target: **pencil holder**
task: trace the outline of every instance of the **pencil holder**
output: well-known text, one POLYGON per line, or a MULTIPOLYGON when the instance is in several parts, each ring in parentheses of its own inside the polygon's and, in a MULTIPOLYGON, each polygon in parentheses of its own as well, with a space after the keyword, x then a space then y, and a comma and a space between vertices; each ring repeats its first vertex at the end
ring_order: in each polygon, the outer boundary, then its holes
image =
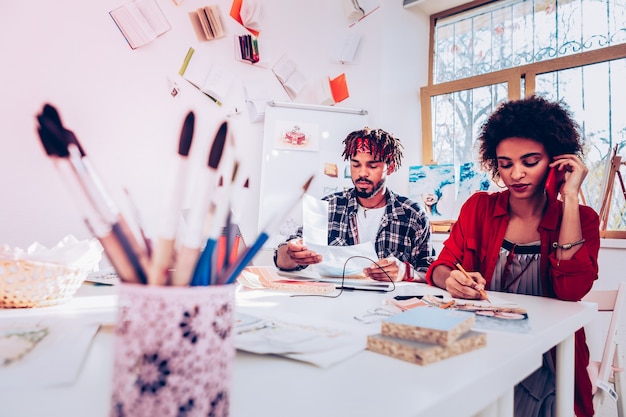
POLYGON ((235 352, 233 340, 234 310, 234 285, 219 285, 203 287, 150 286, 129 284, 121 284, 120 289, 118 315, 115 330, 115 345, 112 401, 110 416, 154 417, 203 416, 227 417, 229 413, 229 400, 231 373, 235 352))

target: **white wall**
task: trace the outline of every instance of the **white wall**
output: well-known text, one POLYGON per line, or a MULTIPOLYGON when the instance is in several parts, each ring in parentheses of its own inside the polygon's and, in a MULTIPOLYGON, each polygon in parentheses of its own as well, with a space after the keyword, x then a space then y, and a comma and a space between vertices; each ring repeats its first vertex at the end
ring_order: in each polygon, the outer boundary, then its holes
MULTIPOLYGON (((3 192, 0 207, 0 243, 24 247, 36 240, 50 246, 69 233, 84 238, 88 234, 66 188, 45 155, 35 131, 35 115, 46 101, 57 106, 66 125, 74 131, 118 203, 125 205, 123 186, 129 190, 149 232, 154 226, 161 198, 160 187, 167 173, 167 166, 176 149, 180 127, 185 113, 192 108, 198 117, 194 147, 208 149, 211 129, 217 119, 234 108, 244 109, 243 113, 231 119, 237 130, 238 147, 248 155, 245 159, 251 179, 250 200, 257 201, 263 126, 249 123, 243 100, 243 82, 257 80, 267 86, 273 100, 289 100, 270 70, 234 61, 233 36, 243 29, 228 16, 230 0, 186 0, 179 6, 168 0, 158 0, 172 26, 171 30, 153 42, 136 50, 130 49, 107 13, 126 0, 106 0, 95 2, 71 0, 33 2, 3 2, 0 6, 0 48, 3 52, 2 78, 4 85, 0 106, 3 134, 0 140, 0 177, 3 192), (180 84, 183 92, 175 98, 170 97, 166 77, 176 75, 189 46, 210 51, 217 61, 237 75, 224 106, 220 108, 185 83, 180 84), (220 4, 229 32, 226 38, 202 43, 197 41, 187 13, 207 4, 220 4)), ((426 62, 428 19, 419 10, 403 10, 400 1, 382 1, 381 8, 351 28, 339 0, 265 0, 265 23, 259 39, 263 47, 270 47, 272 63, 284 52, 293 57, 310 85, 295 101, 309 103, 316 102, 312 85, 321 78, 346 72, 350 96, 339 106, 365 108, 370 112, 371 125, 392 131, 402 139, 406 148, 404 170, 391 178, 392 186, 404 193, 408 187, 406 167, 421 160, 418 88, 426 82, 426 62), (331 61, 331 51, 343 33, 356 32, 363 36, 355 64, 344 65, 331 61)), ((257 206, 253 202, 243 228, 249 239, 257 232, 257 206)))
MULTIPOLYGON (((150 44, 133 51, 129 48, 107 13, 127 0, 102 0, 95 2, 72 0, 27 2, 0 2, 0 50, 3 54, 3 63, 0 67, 4 90, 0 102, 0 190, 0 243, 24 247, 35 241, 51 246, 70 233, 80 238, 89 236, 64 184, 45 155, 35 132, 35 115, 46 101, 58 107, 67 126, 75 131, 87 153, 120 204, 124 203, 123 186, 129 189, 149 231, 153 230, 162 197, 160 193, 171 157, 175 152, 182 119, 189 109, 195 110, 198 122, 194 150, 206 156, 211 130, 217 119, 236 106, 245 111, 231 120, 238 133, 237 140, 251 179, 249 214, 242 225, 245 237, 249 240, 256 235, 263 126, 249 123, 243 101, 243 82, 254 80, 266 84, 274 100, 288 100, 287 95, 269 70, 234 61, 232 36, 241 30, 228 15, 230 0, 185 0, 179 7, 169 0, 158 0, 172 26, 171 30, 150 44), (181 83, 182 93, 175 98, 170 97, 166 77, 177 73, 189 46, 210 51, 217 61, 235 72, 236 79, 224 106, 220 108, 185 83, 181 83), (207 4, 220 4, 229 31, 228 38, 200 43, 195 37, 187 13, 207 4)), ((408 165, 421 163, 419 87, 427 83, 428 17, 417 8, 403 9, 400 0, 381 0, 381 8, 351 28, 344 14, 342 2, 335 0, 265 0, 266 18, 259 42, 270 46, 272 63, 285 52, 295 60, 311 85, 320 78, 346 72, 350 95, 340 106, 362 108, 369 110, 372 127, 387 129, 401 138, 405 146, 405 160, 401 170, 389 178, 391 187, 401 193, 408 193, 408 165), (331 61, 330 52, 341 35, 350 31, 362 34, 362 42, 355 64, 343 65, 331 61)), ((625 276, 618 268, 626 246, 623 241, 603 240, 600 287, 612 287, 625 276)), ((295 101, 313 104, 313 90, 309 87, 295 101)))

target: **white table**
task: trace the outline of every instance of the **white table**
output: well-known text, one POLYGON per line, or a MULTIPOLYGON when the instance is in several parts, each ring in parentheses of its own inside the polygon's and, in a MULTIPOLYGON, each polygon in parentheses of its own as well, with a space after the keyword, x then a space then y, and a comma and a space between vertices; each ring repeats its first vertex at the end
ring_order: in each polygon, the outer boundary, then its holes
MULTIPOLYGON (((558 363, 567 366, 558 366, 557 397, 560 416, 573 416, 574 332, 592 320, 596 311, 596 304, 565 302, 543 298, 506 294, 497 294, 528 308, 532 332, 527 334, 488 333, 487 347, 426 366, 419 366, 365 350, 340 364, 325 368, 283 358, 238 352, 234 369, 231 399, 231 416, 238 417, 259 415, 312 417, 342 415, 411 417, 424 416, 473 416, 481 412, 485 416, 511 416, 513 408, 513 387, 540 366, 543 353, 558 344, 558 363)), ((96 336, 78 380, 70 386, 26 389, 7 389, 0 391, 0 416, 42 417, 46 416, 83 417, 103 417, 108 415, 111 388, 113 331, 109 325, 102 327, 96 336)), ((331 318, 341 323, 354 324, 354 315, 382 305, 387 294, 364 292, 345 292, 337 299, 312 297, 292 298, 280 293, 265 291, 238 293, 238 305, 264 309, 294 314, 314 314, 322 318, 331 318)), ((418 284, 408 284, 395 291, 436 292, 440 290, 418 284)), ((0 321, 16 312, 0 310, 0 321)), ((112 323, 115 311, 110 311, 109 320, 101 319, 112 323)), ((90 291, 108 291, 100 287, 90 291)))

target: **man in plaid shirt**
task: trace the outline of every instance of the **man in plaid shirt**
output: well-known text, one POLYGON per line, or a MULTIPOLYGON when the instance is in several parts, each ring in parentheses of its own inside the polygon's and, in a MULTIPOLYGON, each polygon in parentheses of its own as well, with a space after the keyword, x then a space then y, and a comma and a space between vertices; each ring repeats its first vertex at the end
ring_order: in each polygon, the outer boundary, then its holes
MULTIPOLYGON (((366 128, 350 133, 344 140, 343 160, 350 160, 351 179, 355 187, 323 197, 328 203, 328 246, 346 246, 372 241, 379 259, 363 271, 370 278, 381 281, 424 281, 425 272, 431 262, 433 253, 430 238, 430 225, 425 211, 415 202, 386 188, 386 177, 400 167, 402 156, 402 145, 398 139, 381 129, 366 128)), ((287 271, 300 270, 322 261, 322 256, 306 247, 302 240, 302 227, 277 247, 273 260, 279 269, 287 271)))

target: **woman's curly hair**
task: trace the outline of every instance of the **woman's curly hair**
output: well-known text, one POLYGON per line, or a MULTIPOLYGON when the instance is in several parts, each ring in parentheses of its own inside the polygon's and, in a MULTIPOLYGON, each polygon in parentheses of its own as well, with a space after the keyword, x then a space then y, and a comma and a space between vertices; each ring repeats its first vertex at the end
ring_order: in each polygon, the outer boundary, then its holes
POLYGON ((365 139, 369 140, 370 152, 376 160, 382 161, 389 166, 393 166, 394 173, 400 166, 403 155, 402 152, 403 147, 399 139, 387 132, 381 129, 371 129, 367 127, 363 129, 352 132, 343 140, 344 150, 342 154, 344 160, 348 160, 353 156, 355 156, 359 147, 359 139, 365 139))
POLYGON ((550 158, 562 154, 582 154, 582 144, 578 125, 573 119, 570 111, 566 109, 562 103, 552 102, 538 96, 532 96, 527 98, 503 103, 493 112, 482 126, 477 141, 479 145, 479 159, 483 168, 491 173, 492 177, 497 180, 499 176, 496 149, 499 143, 504 139, 513 137, 528 138, 543 144, 550 158))

